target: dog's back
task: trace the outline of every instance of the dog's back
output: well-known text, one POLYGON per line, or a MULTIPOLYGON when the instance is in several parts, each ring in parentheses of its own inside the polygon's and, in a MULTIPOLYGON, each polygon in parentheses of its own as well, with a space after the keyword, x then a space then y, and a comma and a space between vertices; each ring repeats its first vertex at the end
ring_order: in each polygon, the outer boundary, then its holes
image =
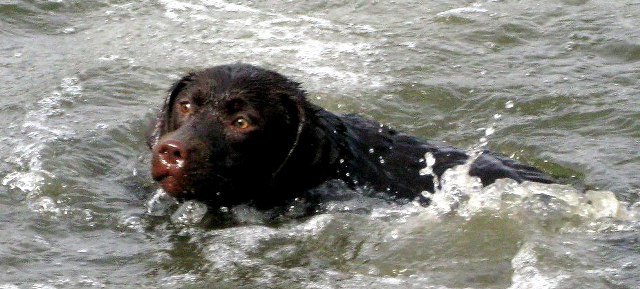
MULTIPOLYGON (((465 151, 441 144, 430 143, 409 135, 404 134, 371 120, 352 115, 337 116, 325 111, 316 115, 320 118, 324 118, 333 122, 327 129, 335 131, 334 136, 341 149, 342 163, 339 169, 338 177, 354 187, 359 186, 367 186, 378 192, 385 192, 393 197, 411 199, 422 198, 421 191, 435 192, 434 175, 440 177, 446 170, 456 166, 465 164, 470 157, 465 151), (434 160, 431 174, 420 174, 421 170, 428 166, 425 153, 430 153, 434 160)), ((526 181, 532 181, 544 183, 551 183, 555 180, 534 167, 528 166, 488 151, 483 151, 481 155, 470 163, 469 175, 479 177, 485 186, 500 178, 510 178, 519 182, 526 181)))

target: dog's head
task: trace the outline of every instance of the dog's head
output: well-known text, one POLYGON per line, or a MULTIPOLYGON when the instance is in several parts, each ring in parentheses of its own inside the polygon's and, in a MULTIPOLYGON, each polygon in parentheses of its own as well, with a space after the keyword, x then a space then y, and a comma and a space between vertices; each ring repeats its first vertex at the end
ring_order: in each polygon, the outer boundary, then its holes
POLYGON ((158 181, 166 192, 180 199, 197 199, 224 205, 247 201, 260 194, 287 161, 298 140, 304 119, 304 93, 296 83, 275 72, 250 65, 236 64, 215 67, 188 74, 173 85, 149 137, 149 144, 153 154, 151 168, 153 178, 158 181))

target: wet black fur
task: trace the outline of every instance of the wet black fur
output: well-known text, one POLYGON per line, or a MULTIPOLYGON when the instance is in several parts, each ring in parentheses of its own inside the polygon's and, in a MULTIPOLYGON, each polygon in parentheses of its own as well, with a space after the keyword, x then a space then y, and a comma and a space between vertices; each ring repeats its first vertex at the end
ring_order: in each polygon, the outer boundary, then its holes
MULTIPOLYGON (((187 144, 192 152, 185 168, 189 172, 190 192, 183 198, 201 200, 211 204, 227 206, 242 203, 251 203, 264 206, 303 196, 305 192, 329 180, 338 179, 353 188, 365 186, 374 191, 383 193, 394 199, 423 199, 422 191, 434 192, 434 184, 432 175, 420 175, 419 171, 426 165, 423 159, 426 152, 432 152, 435 158, 434 172, 439 176, 447 169, 465 163, 468 157, 464 151, 451 147, 429 143, 396 131, 373 121, 352 115, 337 115, 307 101, 298 83, 293 82, 278 73, 254 66, 241 64, 218 66, 190 74, 175 83, 163 106, 149 140, 150 147, 171 139, 177 139, 187 144), (247 135, 229 135, 224 126, 225 121, 245 108, 257 112, 255 121, 259 128, 247 135), (181 123, 175 120, 174 101, 180 95, 192 98, 198 105, 198 112, 181 123), (238 105, 229 102, 241 102, 236 111, 229 108, 238 105)), ((548 183, 554 180, 535 168, 485 151, 471 166, 470 174, 481 178, 484 186, 500 178, 510 178, 520 182, 525 180, 548 183)))

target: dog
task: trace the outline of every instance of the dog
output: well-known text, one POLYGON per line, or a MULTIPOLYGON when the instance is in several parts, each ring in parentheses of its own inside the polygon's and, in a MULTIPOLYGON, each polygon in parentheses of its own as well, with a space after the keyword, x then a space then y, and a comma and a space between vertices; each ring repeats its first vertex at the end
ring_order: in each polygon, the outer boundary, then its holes
MULTIPOLYGON (((337 115, 309 102, 299 84, 274 71, 247 64, 233 64, 217 66, 188 74, 173 84, 148 137, 148 144, 152 151, 151 175, 168 194, 180 200, 199 200, 213 206, 232 206, 240 204, 251 204, 264 208, 303 196, 309 190, 331 180, 339 180, 351 188, 362 188, 381 193, 395 200, 419 200, 425 204, 429 203, 425 192, 435 192, 434 177, 439 177, 448 169, 468 162, 470 157, 464 150, 423 141, 370 120, 353 115, 337 115), (430 174, 420 173, 427 165, 426 154, 432 157, 430 174)), ((478 177, 485 186, 500 178, 510 178, 519 182, 526 181, 553 183, 554 179, 537 169, 487 151, 470 162, 469 174, 478 177)))

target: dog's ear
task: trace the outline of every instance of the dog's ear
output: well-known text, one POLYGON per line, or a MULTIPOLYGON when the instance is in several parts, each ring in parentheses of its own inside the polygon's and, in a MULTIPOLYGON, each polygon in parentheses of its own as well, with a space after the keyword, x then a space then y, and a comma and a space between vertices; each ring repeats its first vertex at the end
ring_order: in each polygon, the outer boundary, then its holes
POLYGON ((299 88, 296 94, 296 95, 292 97, 295 104, 295 108, 298 116, 298 122, 301 130, 301 126, 306 122, 306 118, 305 109, 307 105, 306 99, 305 95, 306 95, 305 91, 299 88))
POLYGON ((176 97, 186 86, 186 85, 192 81, 194 74, 190 73, 174 83, 168 91, 168 93, 161 108, 156 117, 152 122, 146 137, 148 147, 153 148, 158 142, 162 135, 166 134, 168 132, 168 128, 171 115, 171 108, 176 97))
POLYGON ((279 90, 272 92, 279 97, 280 103, 285 109, 289 117, 288 121, 292 124, 297 125, 303 124, 306 120, 305 109, 307 105, 306 96, 306 92, 300 88, 300 84, 296 82, 291 81, 287 81, 286 85, 279 90))

